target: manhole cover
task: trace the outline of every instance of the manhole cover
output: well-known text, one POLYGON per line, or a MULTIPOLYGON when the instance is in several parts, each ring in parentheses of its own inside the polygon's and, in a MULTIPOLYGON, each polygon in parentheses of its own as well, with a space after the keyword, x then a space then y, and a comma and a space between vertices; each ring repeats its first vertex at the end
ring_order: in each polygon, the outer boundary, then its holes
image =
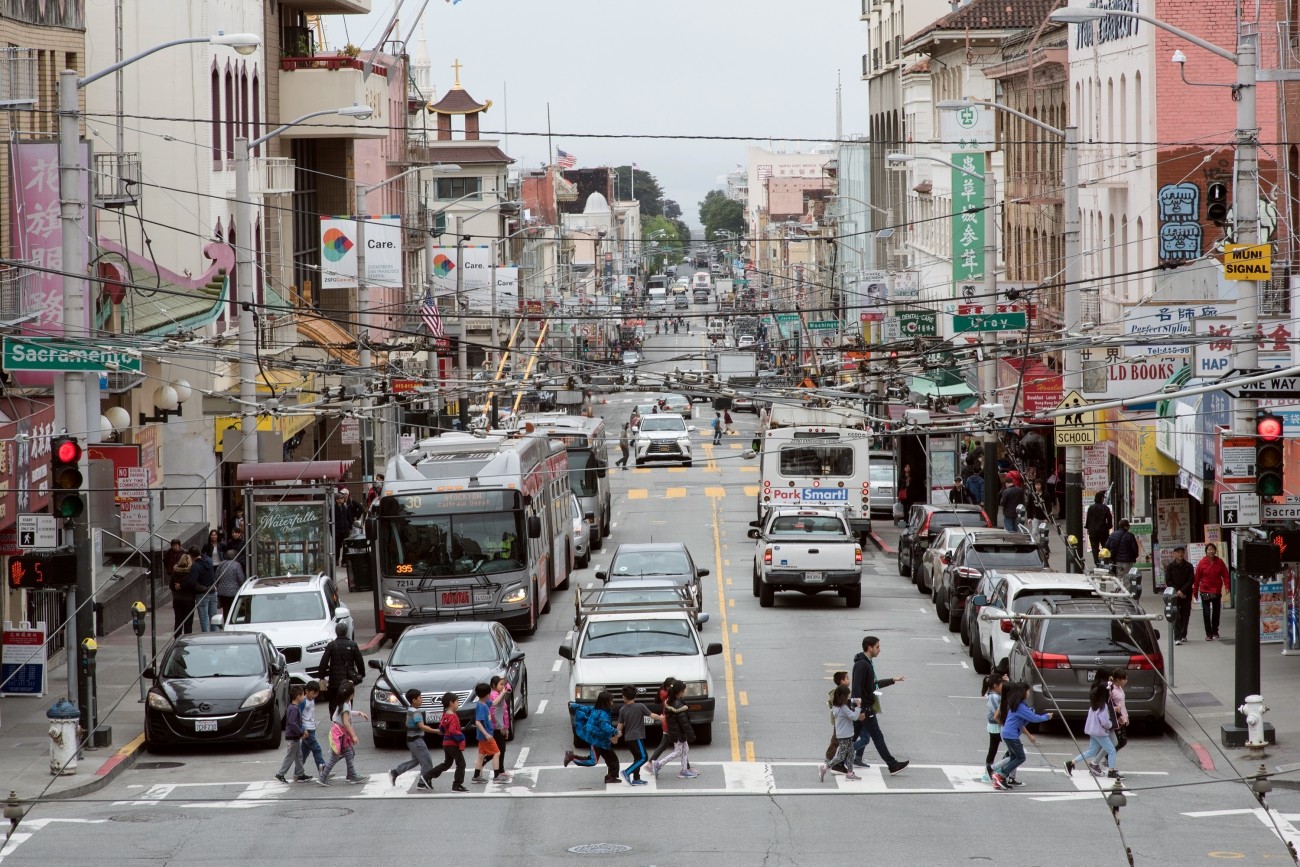
POLYGON ((279 814, 287 818, 298 819, 321 819, 338 818, 353 814, 353 810, 341 807, 320 807, 318 808, 307 808, 286 810, 279 814))
POLYGON ((613 843, 591 843, 570 847, 567 851, 574 854, 595 855, 604 855, 621 854, 631 851, 632 847, 628 845, 613 843))
POLYGON ((130 813, 113 815, 109 817, 110 821, 124 823, 133 823, 138 824, 160 822, 175 821, 186 817, 178 813, 170 812, 165 813, 159 812, 138 811, 130 813))
POLYGON ((152 762, 138 762, 133 766, 135 770, 158 770, 179 768, 184 766, 185 762, 163 761, 154 761, 152 762))

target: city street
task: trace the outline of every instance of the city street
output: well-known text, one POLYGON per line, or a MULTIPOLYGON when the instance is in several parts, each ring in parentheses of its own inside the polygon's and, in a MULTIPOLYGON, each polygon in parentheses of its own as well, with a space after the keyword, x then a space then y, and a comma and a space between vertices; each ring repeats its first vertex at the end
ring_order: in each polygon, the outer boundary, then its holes
MULTIPOLYGON (((862 609, 848 610, 838 597, 780 594, 774 608, 762 609, 749 590, 753 543, 744 536, 756 509, 757 464, 741 457, 757 425, 754 415, 736 413, 735 430, 718 448, 709 444, 707 404, 696 405, 695 466, 612 470, 615 535, 575 583, 587 584, 620 541, 682 540, 705 569, 706 641, 722 641, 727 652, 711 661, 719 703, 713 743, 690 752, 700 777, 682 781, 669 771, 639 790, 603 783, 601 770, 560 766, 570 735, 566 701, 567 665, 556 652, 570 631, 571 589, 558 598, 535 636, 520 641, 527 653, 532 708, 507 751, 515 782, 453 795, 444 776, 431 793, 415 793, 413 772, 391 788, 386 770, 406 757, 400 750, 375 750, 362 722, 357 768, 369 780, 362 786, 281 785, 272 779, 280 753, 232 749, 142 756, 132 769, 89 798, 37 807, 0 859, 6 867, 88 860, 100 865, 224 863, 265 860, 271 838, 330 850, 332 862, 375 863, 409 857, 410 833, 432 831, 438 848, 500 863, 523 856, 531 865, 568 862, 571 848, 600 843, 626 847, 623 864, 686 864, 715 853, 736 864, 809 864, 868 851, 873 863, 952 864, 974 860, 1008 864, 1007 845, 1023 846, 1016 863, 1120 864, 1127 845, 1138 864, 1286 861, 1278 832, 1295 842, 1300 793, 1276 790, 1268 800, 1279 814, 1261 812, 1245 787, 1200 771, 1164 736, 1140 736, 1121 754, 1128 800, 1115 825, 1096 780, 1083 771, 1067 778, 1060 765, 1076 748, 1062 727, 1049 727, 1029 749, 1022 790, 998 793, 980 781, 985 743, 984 702, 960 641, 938 622, 927 600, 897 574, 892 556, 867 550, 862 609), (883 728, 892 751, 913 763, 899 776, 889 777, 871 748, 859 783, 832 776, 818 784, 816 768, 830 731, 825 702, 832 671, 847 668, 866 633, 882 638, 879 675, 908 677, 883 693, 883 728)), ((648 338, 648 368, 669 368, 705 338, 684 335, 648 338)), ((638 396, 613 394, 598 411, 617 428, 638 396)))

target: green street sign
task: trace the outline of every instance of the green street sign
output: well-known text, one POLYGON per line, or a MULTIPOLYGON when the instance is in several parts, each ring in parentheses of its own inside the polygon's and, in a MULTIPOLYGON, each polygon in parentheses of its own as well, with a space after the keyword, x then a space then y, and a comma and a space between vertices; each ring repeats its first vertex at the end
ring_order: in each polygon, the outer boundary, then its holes
POLYGON ((938 337, 937 313, 933 311, 899 311, 896 315, 899 332, 904 338, 927 337, 938 337))
POLYGON ((799 324, 801 318, 799 313, 784 313, 782 314, 777 314, 777 321, 782 324, 799 324))
POLYGON ((808 323, 809 330, 814 331, 833 331, 839 329, 840 325, 839 320, 815 320, 808 323))
POLYGON ((1027 313, 1022 312, 1013 312, 977 315, 953 315, 953 322, 954 332, 959 333, 974 331, 979 332, 991 332, 1015 330, 1022 330, 1027 328, 1027 313))
POLYGON ((120 371, 139 373, 143 371, 143 361, 139 355, 126 350, 85 344, 53 337, 18 337, 6 336, 3 340, 3 368, 8 371, 94 372, 115 369, 120 371))

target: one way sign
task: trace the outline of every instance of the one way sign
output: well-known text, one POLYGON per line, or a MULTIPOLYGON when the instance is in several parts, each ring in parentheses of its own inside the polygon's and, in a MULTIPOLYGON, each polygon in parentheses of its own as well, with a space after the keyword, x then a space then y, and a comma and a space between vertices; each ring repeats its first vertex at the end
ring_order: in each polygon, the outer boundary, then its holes
POLYGON ((58 547, 58 535, 57 520, 53 515, 35 514, 19 514, 18 519, 18 548, 23 549, 52 549, 58 547))
POLYGON ((1224 389, 1234 397, 1252 399, 1285 399, 1300 396, 1300 376, 1281 376, 1255 382, 1231 387, 1224 389))

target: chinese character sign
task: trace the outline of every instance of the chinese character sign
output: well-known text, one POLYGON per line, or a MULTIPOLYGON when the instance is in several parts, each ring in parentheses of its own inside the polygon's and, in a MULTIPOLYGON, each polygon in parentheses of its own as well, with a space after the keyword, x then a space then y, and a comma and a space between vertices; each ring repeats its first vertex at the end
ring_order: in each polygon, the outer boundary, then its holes
POLYGON ((985 265, 985 216, 982 209, 985 192, 984 176, 986 159, 984 153, 954 153, 953 157, 952 182, 952 199, 953 203, 952 230, 953 281, 957 283, 983 278, 985 265))

